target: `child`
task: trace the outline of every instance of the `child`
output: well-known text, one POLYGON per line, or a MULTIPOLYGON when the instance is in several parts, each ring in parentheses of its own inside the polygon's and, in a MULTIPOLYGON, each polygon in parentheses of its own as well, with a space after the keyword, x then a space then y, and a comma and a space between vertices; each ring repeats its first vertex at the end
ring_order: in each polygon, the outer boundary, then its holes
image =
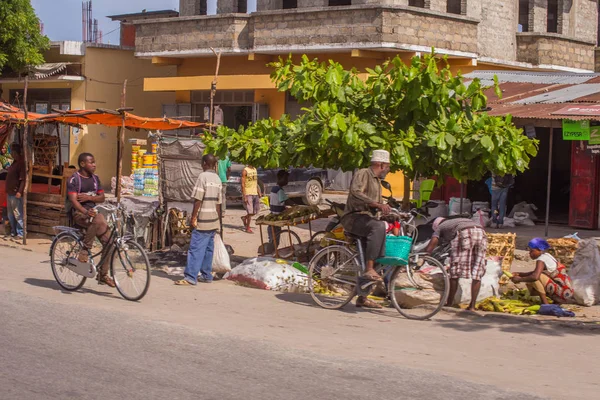
MULTIPOLYGON (((280 214, 286 209, 286 205, 291 205, 291 202, 288 198, 283 188, 288 184, 289 178, 289 172, 285 170, 280 170, 277 174, 277 185, 272 188, 269 197, 270 212, 273 214, 280 214)), ((281 227, 272 226, 268 226, 269 249, 275 249, 273 235, 274 234, 278 242, 281 230, 281 227)))
POLYGON ((381 220, 385 222, 386 226, 386 234, 390 235, 391 234, 395 236, 400 236, 400 229, 401 225, 396 216, 392 215, 386 215, 381 217, 381 220))

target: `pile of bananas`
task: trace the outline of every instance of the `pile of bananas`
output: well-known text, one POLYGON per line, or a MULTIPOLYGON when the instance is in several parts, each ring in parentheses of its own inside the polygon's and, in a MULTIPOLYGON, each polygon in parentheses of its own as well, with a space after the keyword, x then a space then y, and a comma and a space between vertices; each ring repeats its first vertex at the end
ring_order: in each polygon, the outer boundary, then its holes
POLYGON ((502 299, 494 297, 490 297, 485 299, 476 305, 476 309, 483 311, 496 312, 509 313, 515 315, 532 315, 537 313, 540 309, 540 305, 532 305, 529 303, 522 300, 514 299, 502 299))
POLYGON ((295 206, 285 210, 285 211, 279 214, 268 214, 258 220, 261 221, 282 221, 291 220, 302 217, 307 216, 314 214, 318 214, 320 211, 317 206, 295 206))

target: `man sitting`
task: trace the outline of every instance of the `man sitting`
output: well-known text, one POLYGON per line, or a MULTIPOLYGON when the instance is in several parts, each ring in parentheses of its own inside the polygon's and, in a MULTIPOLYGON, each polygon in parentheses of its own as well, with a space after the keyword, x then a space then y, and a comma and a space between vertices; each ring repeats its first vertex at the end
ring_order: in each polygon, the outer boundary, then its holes
MULTIPOLYGON (((85 229, 85 235, 83 241, 84 248, 79 252, 78 261, 82 263, 88 263, 90 250, 93 246, 95 238, 99 239, 103 247, 103 251, 108 249, 106 247, 110 238, 110 233, 106 220, 103 215, 98 213, 94 208, 96 204, 105 202, 105 196, 104 191, 101 186, 99 178, 94 174, 96 167, 94 156, 89 153, 81 153, 78 158, 79 171, 75 172, 68 182, 67 187, 68 199, 72 205, 71 213, 72 219, 75 225, 80 228, 85 229)), ((115 287, 115 283, 109 275, 109 263, 105 261, 99 266, 98 281, 99 284, 105 284, 111 287, 115 287)))

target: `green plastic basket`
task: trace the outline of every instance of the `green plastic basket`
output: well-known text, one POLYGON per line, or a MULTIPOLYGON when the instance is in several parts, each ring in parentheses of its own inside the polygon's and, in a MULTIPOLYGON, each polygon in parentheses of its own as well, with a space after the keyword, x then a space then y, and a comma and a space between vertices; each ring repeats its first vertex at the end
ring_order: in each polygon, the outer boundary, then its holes
POLYGON ((406 262, 409 257, 412 245, 412 238, 405 236, 393 236, 389 235, 391 236, 386 236, 386 243, 385 258, 394 258, 402 260, 406 262))

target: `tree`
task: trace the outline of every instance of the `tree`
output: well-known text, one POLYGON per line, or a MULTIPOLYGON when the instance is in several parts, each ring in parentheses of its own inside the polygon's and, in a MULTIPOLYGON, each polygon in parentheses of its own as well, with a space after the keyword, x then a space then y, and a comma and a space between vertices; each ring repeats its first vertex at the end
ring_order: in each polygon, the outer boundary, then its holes
MULTIPOLYGON (((537 154, 537 141, 528 138, 512 124, 511 118, 492 117, 485 113, 487 98, 479 79, 474 79, 467 87, 462 76, 452 74, 446 61, 436 57, 433 52, 423 57, 414 57, 408 66, 398 57, 367 71, 366 78, 356 70, 346 70, 337 62, 320 63, 305 56, 297 66, 290 58, 271 64, 275 67, 272 77, 280 91, 286 91, 305 104, 304 113, 296 120, 290 121, 285 117, 278 121, 261 122, 250 126, 235 137, 223 127, 218 139, 207 138, 210 150, 232 150, 232 160, 242 161, 247 157, 255 157, 253 149, 263 147, 279 155, 280 159, 278 166, 293 166, 312 165, 325 168, 340 168, 346 171, 368 166, 372 150, 382 148, 391 152, 392 170, 400 170, 413 179, 420 176, 444 178, 451 175, 463 183, 468 179, 479 179, 490 171, 501 175, 522 172, 527 168, 530 158, 537 154), (267 132, 275 134, 266 143, 267 132), (271 131, 264 131, 266 126, 273 126, 271 131)), ((498 96, 501 95, 497 83, 494 87, 498 96)), ((269 163, 261 166, 273 166, 277 163, 269 163)))
POLYGON ((29 0, 2 0, 0 3, 0 71, 6 67, 20 73, 25 71, 28 66, 37 65, 44 63, 43 51, 49 48, 49 40, 45 35, 41 34, 40 27, 40 22, 29 0))

